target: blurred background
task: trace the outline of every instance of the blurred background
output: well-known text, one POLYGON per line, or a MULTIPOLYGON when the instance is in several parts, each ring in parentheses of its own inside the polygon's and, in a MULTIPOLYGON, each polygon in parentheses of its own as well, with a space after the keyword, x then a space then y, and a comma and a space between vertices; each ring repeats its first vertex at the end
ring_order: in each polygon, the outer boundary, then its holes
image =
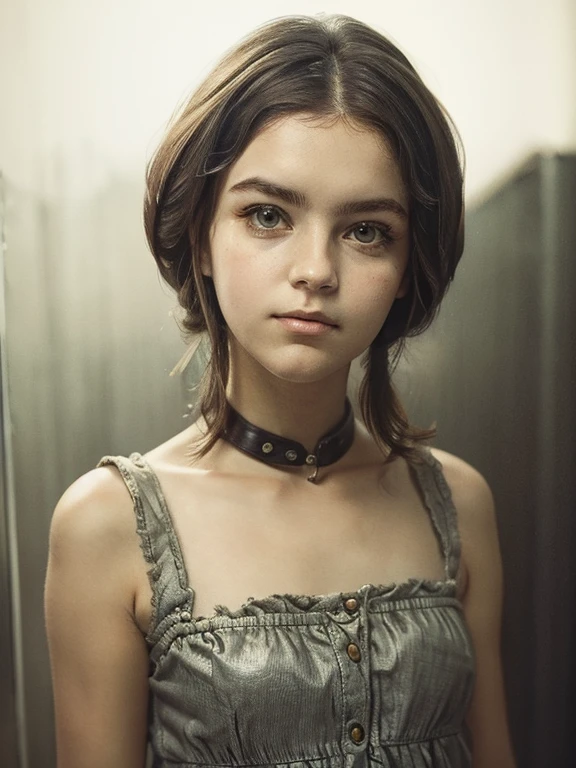
POLYGON ((573 766, 575 749, 570 743, 576 711, 576 562, 575 413, 576 153, 576 4, 571 0, 455 0, 261 1, 198 3, 191 0, 1 0, 0 15, 0 751, 1 768, 54 768, 52 695, 43 616, 43 590, 51 513, 64 489, 105 455, 144 452, 186 426, 186 379, 167 375, 184 350, 173 314, 175 300, 161 283, 145 243, 141 218, 145 166, 175 108, 201 80, 226 48, 259 23, 284 14, 329 12, 353 15, 389 35, 404 51, 451 114, 462 135, 467 157, 467 242, 463 261, 439 318, 431 330, 410 346, 396 376, 410 414, 421 425, 438 422, 438 446, 464 457, 486 475, 496 496, 506 583, 503 647, 511 726, 520 768, 573 766))

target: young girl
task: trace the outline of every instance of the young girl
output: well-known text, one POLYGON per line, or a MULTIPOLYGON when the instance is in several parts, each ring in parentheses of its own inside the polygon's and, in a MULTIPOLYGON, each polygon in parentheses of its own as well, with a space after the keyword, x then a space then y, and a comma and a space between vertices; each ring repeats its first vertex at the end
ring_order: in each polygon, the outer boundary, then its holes
POLYGON ((499 651, 502 576, 490 488, 474 469, 450 454, 422 445, 432 434, 411 428, 390 384, 390 367, 404 340, 430 325, 462 252, 462 174, 448 118, 402 53, 380 34, 350 17, 282 18, 259 28, 225 57, 174 120, 149 169, 145 213, 146 234, 162 275, 177 292, 191 339, 207 334, 211 350, 197 422, 147 454, 107 458, 67 489, 54 512, 46 590, 46 614, 54 684, 59 768, 143 768, 148 737, 156 766, 308 766, 324 768, 378 765, 387 768, 512 768, 499 651), (346 395, 350 366, 362 354, 365 369, 356 418, 346 395))

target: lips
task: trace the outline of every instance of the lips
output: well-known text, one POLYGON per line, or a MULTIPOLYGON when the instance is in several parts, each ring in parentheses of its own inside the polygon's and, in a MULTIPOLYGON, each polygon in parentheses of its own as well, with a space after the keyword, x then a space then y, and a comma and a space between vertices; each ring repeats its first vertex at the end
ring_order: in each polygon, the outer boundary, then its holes
POLYGON ((330 326, 337 327, 337 324, 334 320, 323 313, 319 312, 307 312, 300 310, 295 310, 289 312, 276 315, 276 317, 283 318, 292 318, 312 322, 322 323, 330 326))

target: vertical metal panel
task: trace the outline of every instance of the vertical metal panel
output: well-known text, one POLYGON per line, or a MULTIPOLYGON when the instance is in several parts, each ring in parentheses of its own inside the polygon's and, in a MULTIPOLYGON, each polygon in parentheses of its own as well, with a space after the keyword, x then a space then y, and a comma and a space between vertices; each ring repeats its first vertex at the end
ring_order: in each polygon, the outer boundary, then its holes
POLYGON ((50 671, 43 617, 43 594, 51 514, 59 497, 73 480, 94 467, 101 455, 147 450, 184 428, 181 383, 167 374, 183 350, 178 331, 169 313, 176 301, 159 283, 155 264, 145 245, 141 220, 142 181, 111 176, 105 185, 79 197, 72 178, 87 169, 64 166, 54 171, 52 191, 41 196, 8 183, 7 251, 6 274, 8 380, 11 405, 15 488, 22 601, 22 653, 25 671, 24 694, 30 768, 49 768, 55 764, 54 729, 50 671))
POLYGON ((572 209, 576 193, 576 158, 535 157, 489 198, 467 215, 466 252, 435 327, 421 339, 415 341, 398 378, 411 417, 422 424, 438 421, 438 445, 465 458, 487 477, 496 499, 506 587, 503 622, 503 652, 511 727, 519 763, 524 768, 546 765, 569 765, 572 754, 570 719, 574 717, 576 670, 571 649, 576 642, 573 609, 576 580, 575 550, 576 520, 574 414, 576 317, 573 287, 576 283, 576 227, 572 209))
POLYGON ((542 256, 541 281, 541 344, 540 391, 538 419, 539 435, 538 514, 536 520, 537 557, 534 564, 536 573, 534 598, 536 639, 534 718, 542 737, 534 744, 533 765, 567 765, 574 760, 573 729, 576 718, 576 600, 576 440, 574 436, 576 425, 576 219, 574 212, 576 197, 576 157, 547 156, 541 159, 542 256))
POLYGON ((14 525, 15 520, 12 475, 11 440, 7 388, 5 295, 4 289, 5 227, 5 203, 4 180, 0 172, 0 753, 4 768, 26 768, 26 745, 24 721, 22 707, 22 665, 19 638, 17 546, 14 525))

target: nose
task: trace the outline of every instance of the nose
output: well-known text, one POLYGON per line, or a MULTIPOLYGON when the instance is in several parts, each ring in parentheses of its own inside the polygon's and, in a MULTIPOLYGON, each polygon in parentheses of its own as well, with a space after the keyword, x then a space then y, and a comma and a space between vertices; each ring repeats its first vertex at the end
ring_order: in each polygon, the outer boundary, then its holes
POLYGON ((338 288, 338 279, 333 249, 329 236, 317 234, 294 243, 296 254, 291 264, 289 278, 291 284, 296 288, 304 288, 310 291, 321 291, 325 293, 332 293, 338 288))

